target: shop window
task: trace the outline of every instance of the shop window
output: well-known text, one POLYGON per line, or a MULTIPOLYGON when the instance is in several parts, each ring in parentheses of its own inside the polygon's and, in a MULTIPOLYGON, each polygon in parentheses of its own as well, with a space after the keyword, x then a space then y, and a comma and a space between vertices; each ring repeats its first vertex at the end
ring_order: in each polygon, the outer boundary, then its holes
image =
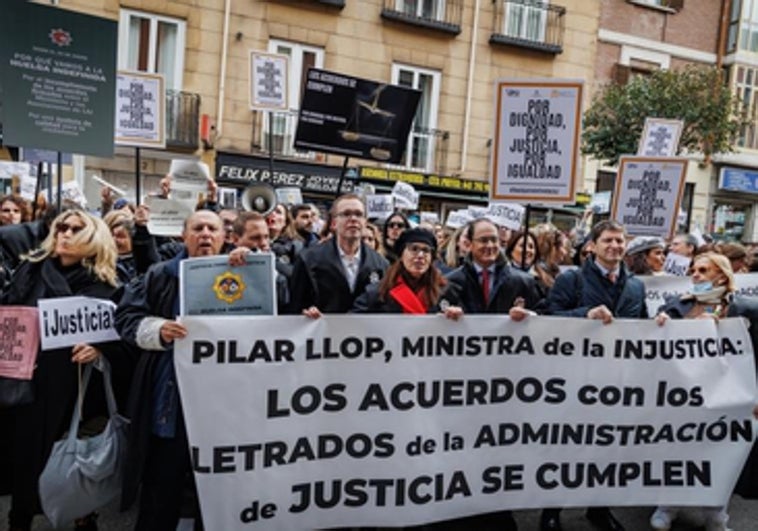
POLYGON ((119 50, 118 65, 119 69, 161 74, 164 76, 166 89, 180 90, 182 86, 186 25, 184 20, 144 12, 122 9, 120 13, 119 30, 119 50))
POLYGON ((712 213, 710 231, 714 237, 719 240, 734 240, 741 241, 745 233, 746 226, 746 222, 749 217, 751 207, 749 205, 739 204, 732 202, 727 203, 716 201, 712 213))

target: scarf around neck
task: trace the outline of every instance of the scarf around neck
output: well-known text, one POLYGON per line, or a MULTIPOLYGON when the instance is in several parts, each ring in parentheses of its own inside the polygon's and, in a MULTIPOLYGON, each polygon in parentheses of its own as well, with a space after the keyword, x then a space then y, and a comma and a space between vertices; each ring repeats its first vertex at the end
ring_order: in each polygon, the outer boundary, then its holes
POLYGON ((427 308, 421 296, 423 290, 421 289, 415 292, 408 285, 402 275, 398 275, 396 286, 389 291, 390 296, 398 303, 406 314, 427 314, 427 308))

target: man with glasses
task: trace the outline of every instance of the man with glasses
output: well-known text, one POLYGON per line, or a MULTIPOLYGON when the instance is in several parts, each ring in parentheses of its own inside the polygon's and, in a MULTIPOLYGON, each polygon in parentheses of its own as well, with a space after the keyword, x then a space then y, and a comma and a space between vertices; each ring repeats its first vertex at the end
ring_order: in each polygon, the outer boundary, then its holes
POLYGON ((388 261, 372 249, 362 243, 362 234, 366 224, 366 213, 365 206, 360 196, 353 194, 345 194, 335 200, 331 209, 331 226, 335 237, 322 243, 310 247, 301 253, 296 260, 290 284, 291 301, 289 313, 303 313, 314 318, 323 313, 346 313, 351 309, 356 298, 363 293, 368 283, 379 283, 388 265, 388 261))
MULTIPOLYGON (((468 238, 471 242, 471 249, 463 264, 448 275, 448 287, 442 298, 453 305, 462 307, 464 314, 477 314, 490 313, 507 314, 515 306, 525 307, 529 309, 534 309, 540 300, 536 284, 532 277, 510 267, 505 260, 501 248, 499 230, 495 224, 488 219, 482 218, 470 223, 466 230, 468 238)), ((517 525, 511 511, 501 511, 463 518, 440 524, 445 529, 475 529, 479 531, 517 531, 517 525)))

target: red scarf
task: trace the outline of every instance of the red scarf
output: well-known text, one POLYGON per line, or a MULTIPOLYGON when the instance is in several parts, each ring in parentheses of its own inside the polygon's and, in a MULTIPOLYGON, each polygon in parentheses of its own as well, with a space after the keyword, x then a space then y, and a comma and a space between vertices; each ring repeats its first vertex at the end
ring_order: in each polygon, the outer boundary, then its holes
POLYGON ((408 286, 402 276, 398 275, 396 286, 389 291, 390 296, 402 307, 403 313, 410 314, 427 314, 427 308, 423 301, 422 297, 423 289, 419 289, 415 294, 412 289, 408 286))

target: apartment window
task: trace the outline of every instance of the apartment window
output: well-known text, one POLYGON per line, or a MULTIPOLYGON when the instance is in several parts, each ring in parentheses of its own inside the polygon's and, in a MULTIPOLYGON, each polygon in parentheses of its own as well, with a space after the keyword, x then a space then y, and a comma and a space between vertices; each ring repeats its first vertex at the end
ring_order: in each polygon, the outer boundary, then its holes
POLYGON ((740 33, 740 49, 754 52, 758 52, 758 0, 744 0, 742 7, 742 15, 740 33))
POLYGON ((742 7, 741 0, 732 0, 729 21, 727 43, 727 47, 726 49, 727 53, 734 53, 737 49, 740 20, 740 15, 742 7))
POLYGON ((164 75, 166 89, 181 90, 184 60, 186 22, 183 20, 137 11, 121 9, 119 26, 119 51, 118 64, 120 69, 160 74, 164 75))
POLYGON ((273 147, 274 152, 289 156, 313 158, 315 154, 294 150, 293 142, 297 124, 299 104, 302 98, 309 67, 323 68, 324 50, 320 48, 282 40, 272 39, 269 43, 268 52, 285 55, 289 58, 289 76, 288 99, 290 111, 274 113, 270 118, 269 113, 265 113, 263 131, 264 129, 264 142, 267 150, 273 147), (268 146, 269 128, 271 128, 273 135, 272 146, 268 146))
POLYGON ((534 0, 524 0, 520 1, 510 1, 506 2, 506 7, 503 33, 509 37, 518 38, 531 41, 541 42, 545 40, 545 35, 547 19, 547 4, 534 0))
POLYGON ((758 133, 757 129, 758 123, 758 69, 742 66, 736 66, 736 72, 734 82, 735 91, 741 102, 746 113, 750 120, 749 124, 743 128, 738 139, 738 146, 754 149, 758 149, 758 133))
POLYGON ((403 166, 423 171, 432 171, 434 166, 434 160, 438 106, 440 86, 440 72, 403 65, 393 64, 392 81, 396 85, 418 89, 422 93, 412 125, 404 157, 403 166))
POLYGON ((446 0, 396 0, 398 10, 410 16, 439 21, 444 20, 445 16, 445 6, 446 0))

